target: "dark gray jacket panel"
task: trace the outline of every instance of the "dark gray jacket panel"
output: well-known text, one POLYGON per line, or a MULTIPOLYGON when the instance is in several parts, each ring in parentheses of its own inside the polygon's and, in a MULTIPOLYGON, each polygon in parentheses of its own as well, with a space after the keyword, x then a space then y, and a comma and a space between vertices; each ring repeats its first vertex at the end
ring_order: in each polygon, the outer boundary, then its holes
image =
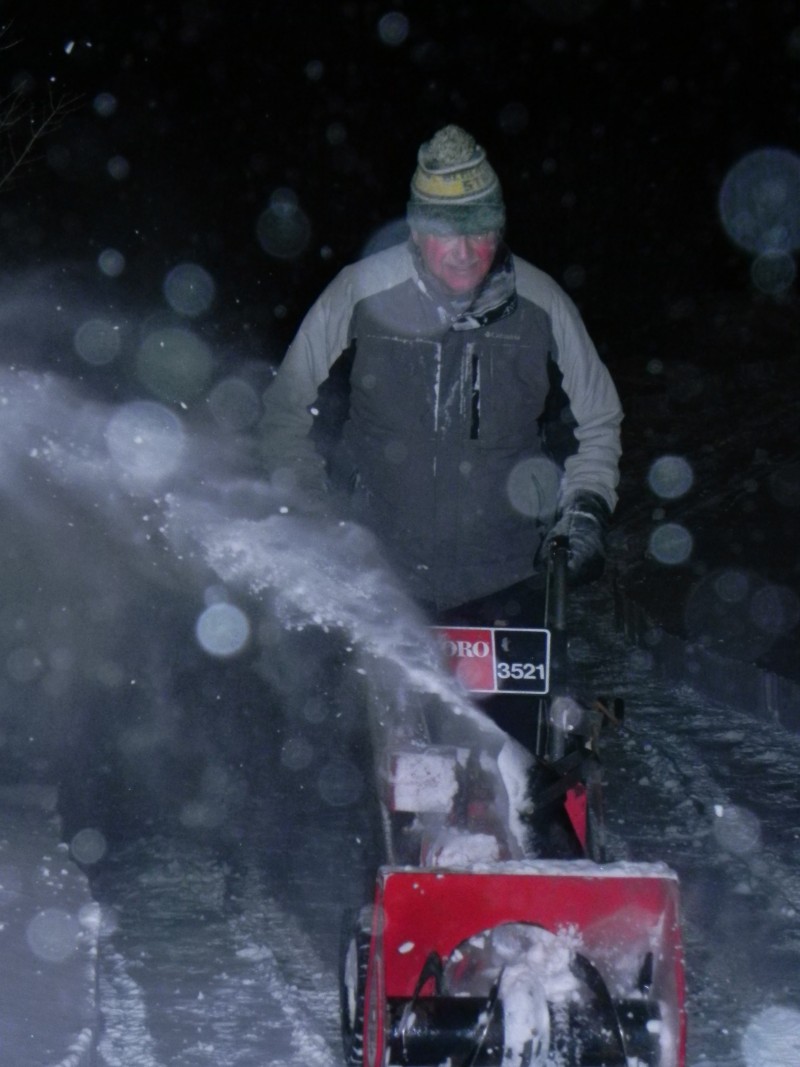
POLYGON ((548 394, 547 360, 551 345, 546 315, 531 303, 519 302, 512 314, 490 327, 458 332, 443 326, 430 314, 420 316, 418 289, 407 282, 389 292, 363 300, 354 310, 355 352, 351 370, 349 412, 334 468, 351 474, 354 515, 373 528, 416 593, 443 606, 500 588, 531 573, 536 550, 555 509, 555 479, 549 509, 545 515, 524 515, 513 506, 506 487, 515 467, 542 454, 539 420, 548 394), (387 299, 395 310, 406 305, 415 329, 399 336, 387 332, 383 312, 387 299))

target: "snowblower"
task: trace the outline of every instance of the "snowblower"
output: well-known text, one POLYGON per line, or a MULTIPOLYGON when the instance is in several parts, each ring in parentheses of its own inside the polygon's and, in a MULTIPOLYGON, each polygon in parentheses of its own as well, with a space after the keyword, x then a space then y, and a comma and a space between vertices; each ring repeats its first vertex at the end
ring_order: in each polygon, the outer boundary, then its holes
POLYGON ((437 714, 423 701, 400 707, 388 691, 370 716, 387 861, 377 872, 374 900, 349 922, 342 950, 341 1003, 345 1062, 355 1067, 495 1067, 685 1067, 684 976, 677 876, 661 863, 606 863, 598 743, 603 724, 621 719, 621 705, 600 701, 588 709, 577 702, 566 687, 566 543, 556 542, 549 562, 547 605, 543 629, 452 627, 438 630, 444 657, 464 688, 475 695, 510 691, 531 705, 531 744, 526 749, 480 713, 437 714), (543 854, 529 828, 559 821, 569 829, 574 847, 543 854))

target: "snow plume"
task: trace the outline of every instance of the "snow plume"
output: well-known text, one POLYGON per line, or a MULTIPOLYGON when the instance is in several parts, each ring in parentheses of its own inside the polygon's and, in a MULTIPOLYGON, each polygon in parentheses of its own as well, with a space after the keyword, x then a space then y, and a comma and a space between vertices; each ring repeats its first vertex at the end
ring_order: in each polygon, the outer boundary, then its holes
MULTIPOLYGON (((164 533, 182 555, 192 544, 223 582, 252 596, 268 595, 277 618, 287 629, 302 630, 309 626, 340 633, 364 655, 391 662, 403 671, 406 686, 441 698, 454 712, 468 716, 490 731, 491 725, 478 713, 455 682, 442 671, 441 652, 425 628, 424 621, 384 563, 373 537, 361 525, 293 513, 281 492, 271 503, 269 490, 260 491, 261 507, 272 505, 273 512, 260 519, 231 519, 230 511, 174 494, 167 494, 164 533)), ((239 482, 240 495, 247 496, 247 483, 239 482)))
MULTIPOLYGON (((481 753, 487 781, 492 780, 492 806, 499 825, 513 836, 512 850, 522 849, 526 836, 517 814, 525 805, 527 756, 473 704, 455 679, 443 669, 442 654, 424 620, 386 566, 374 537, 360 525, 301 513, 280 494, 262 486, 257 501, 263 515, 233 517, 232 508, 180 493, 166 494, 163 532, 178 555, 207 563, 229 592, 262 614, 251 627, 257 647, 259 673, 275 690, 288 663, 290 686, 283 685, 282 711, 289 719, 289 737, 281 753, 284 764, 303 771, 313 757, 309 721, 334 720, 338 735, 352 735, 333 778, 318 779, 318 788, 327 804, 353 803, 362 794, 357 784, 367 771, 363 760, 352 763, 353 741, 369 720, 373 755, 382 762, 394 753, 435 740, 437 744, 481 753)), ((254 496, 242 480, 233 492, 240 502, 254 496)), ((325 743, 336 746, 336 738, 328 734, 325 743)))
POLYGON ((0 757, 22 774, 55 774, 69 763, 75 782, 96 772, 103 759, 92 743, 115 732, 114 743, 140 758, 154 749, 179 748, 180 710, 175 691, 186 612, 198 596, 194 580, 157 535, 161 487, 192 476, 202 463, 184 421, 168 407, 146 400, 114 405, 95 399, 56 375, 11 367, 0 370, 0 482, 4 594, 0 612, 0 681, 4 711, 0 741, 0 757), (164 639, 170 631, 175 635, 171 647, 164 639))
POLYGON ((464 733, 499 752, 505 739, 440 666, 439 653, 422 618, 388 570, 372 537, 360 526, 316 516, 270 486, 252 466, 252 443, 240 432, 224 432, 196 408, 132 396, 127 402, 109 403, 55 374, 11 367, 0 369, 0 468, 5 594, 0 613, 0 678, 6 712, 0 736, 0 758, 25 764, 33 759, 44 774, 69 772, 76 832, 92 828, 97 789, 111 792, 111 801, 138 789, 141 811, 170 808, 188 828, 218 827, 247 790, 244 756, 257 748, 261 762, 276 757, 283 768, 303 776, 316 759, 319 794, 331 805, 355 803, 366 768, 357 773, 344 736, 364 715, 362 686, 375 683, 400 718, 423 696, 455 730, 450 743, 460 743, 464 733))

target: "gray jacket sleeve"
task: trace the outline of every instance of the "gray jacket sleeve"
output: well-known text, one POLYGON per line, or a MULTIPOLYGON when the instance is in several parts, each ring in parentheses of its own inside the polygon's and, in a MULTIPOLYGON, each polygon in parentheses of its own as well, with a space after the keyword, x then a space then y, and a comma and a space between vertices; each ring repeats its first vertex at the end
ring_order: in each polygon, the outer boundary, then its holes
POLYGON ((260 426, 260 452, 266 471, 276 483, 285 488, 297 488, 306 493, 320 494, 328 491, 324 463, 309 437, 313 416, 309 409, 315 400, 319 387, 328 375, 330 366, 347 346, 349 324, 353 308, 352 289, 344 270, 326 289, 308 312, 287 352, 273 381, 264 396, 264 412, 260 426))
POLYGON ((562 509, 579 491, 595 492, 604 499, 612 511, 616 505, 621 451, 620 428, 623 416, 620 400, 610 374, 599 356, 576 307, 567 295, 547 275, 523 261, 516 261, 519 292, 525 292, 548 310, 555 348, 553 355, 562 374, 562 384, 576 422, 574 433, 578 444, 577 452, 567 458, 558 503, 562 509))

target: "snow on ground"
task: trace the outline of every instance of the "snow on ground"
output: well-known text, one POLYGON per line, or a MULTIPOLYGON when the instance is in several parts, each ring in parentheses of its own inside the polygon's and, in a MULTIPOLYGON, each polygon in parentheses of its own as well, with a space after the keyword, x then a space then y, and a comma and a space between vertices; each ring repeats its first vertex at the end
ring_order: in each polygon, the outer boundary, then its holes
POLYGON ((114 900, 107 912, 115 918, 100 959, 100 994, 104 1023, 98 1050, 100 1063, 125 1067, 189 1067, 195 1065, 279 1064, 288 1067, 332 1067, 339 1062, 336 1040, 338 997, 335 976, 296 918, 271 897, 253 856, 235 877, 213 848, 200 842, 158 837, 136 842, 118 853, 97 890, 101 897, 114 900))
POLYGON ((589 590, 583 602, 596 636, 575 648, 576 657, 586 660, 587 677, 599 688, 626 699, 628 722, 622 733, 608 736, 604 749, 606 800, 614 855, 636 859, 663 859, 681 876, 688 989, 689 1067, 751 1067, 800 1061, 797 1025, 800 1020, 800 802, 794 785, 800 763, 800 738, 773 724, 756 719, 748 709, 713 702, 687 687, 666 685, 653 675, 648 654, 627 646, 609 632, 607 605, 599 594, 589 590), (754 1032, 764 1033, 758 1060, 752 1057, 754 1032), (774 1030, 762 1024, 772 1018, 774 1030), (784 1057, 791 1048, 795 1059, 784 1057))

